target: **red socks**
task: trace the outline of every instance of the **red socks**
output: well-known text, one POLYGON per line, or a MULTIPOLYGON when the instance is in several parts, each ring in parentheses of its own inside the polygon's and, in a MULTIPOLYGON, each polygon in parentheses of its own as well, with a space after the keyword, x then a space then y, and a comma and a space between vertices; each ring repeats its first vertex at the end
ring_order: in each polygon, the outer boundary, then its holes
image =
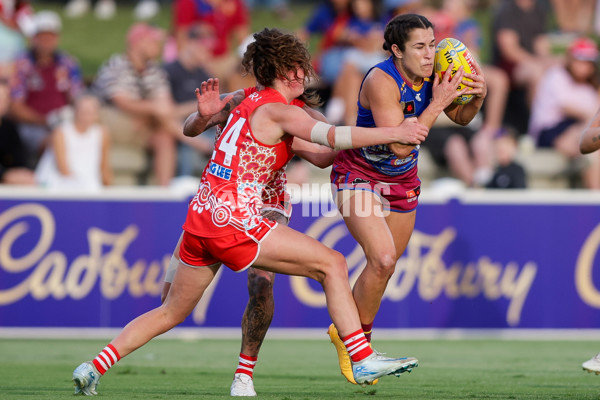
POLYGON ((348 352, 353 362, 358 362, 370 356, 373 352, 361 328, 353 333, 341 339, 345 345, 348 352))
POLYGON ((92 362, 100 374, 102 375, 116 363, 121 358, 117 350, 112 344, 108 344, 99 354, 92 362))
POLYGON ((235 372, 236 374, 240 373, 248 375, 252 378, 253 376, 253 370, 255 366, 257 361, 257 357, 253 357, 240 353, 238 366, 235 372))

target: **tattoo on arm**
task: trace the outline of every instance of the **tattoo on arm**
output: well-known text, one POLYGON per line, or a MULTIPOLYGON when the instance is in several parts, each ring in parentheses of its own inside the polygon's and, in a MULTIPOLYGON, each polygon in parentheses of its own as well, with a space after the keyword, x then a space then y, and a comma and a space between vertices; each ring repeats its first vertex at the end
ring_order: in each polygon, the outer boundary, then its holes
POLYGON ((218 124, 224 124, 227 120, 231 111, 241 103, 245 97, 244 97, 243 93, 241 94, 236 93, 226 104, 222 110, 210 120, 209 128, 218 124))

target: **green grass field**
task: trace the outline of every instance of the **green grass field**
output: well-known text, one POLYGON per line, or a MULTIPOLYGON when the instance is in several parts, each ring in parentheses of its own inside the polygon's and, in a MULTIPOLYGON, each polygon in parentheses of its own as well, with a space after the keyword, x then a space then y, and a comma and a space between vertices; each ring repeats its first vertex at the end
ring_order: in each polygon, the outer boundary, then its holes
MULTIPOLYGON (((367 397, 382 399, 520 399, 600 399, 600 376, 583 372, 580 364, 600 349, 597 341, 545 341, 467 340, 422 340, 376 341, 377 348, 393 355, 413 355, 419 358, 421 366, 399 378, 385 377, 375 386, 363 388, 349 384, 339 373, 334 349, 325 336, 322 340, 291 340, 269 339, 265 342, 255 372, 255 386, 260 399, 360 399, 367 397)), ((157 339, 125 358, 103 377, 99 386, 99 399, 229 399, 229 389, 239 350, 239 340, 192 340, 157 339)), ((0 399, 15 399, 30 400, 71 398, 73 391, 71 373, 80 362, 91 359, 106 345, 106 341, 90 340, 6 340, 0 340, 0 399)))

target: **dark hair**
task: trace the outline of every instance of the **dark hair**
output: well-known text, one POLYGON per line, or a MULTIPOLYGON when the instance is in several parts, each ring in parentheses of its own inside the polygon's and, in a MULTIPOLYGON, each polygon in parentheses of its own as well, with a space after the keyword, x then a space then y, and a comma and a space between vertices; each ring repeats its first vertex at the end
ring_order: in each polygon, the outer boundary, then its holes
POLYGON ((401 14, 389 21, 385 28, 383 49, 393 53, 391 49, 393 44, 396 44, 401 51, 405 51, 405 45, 409 38, 410 33, 415 29, 426 29, 435 27, 425 16, 414 14, 401 14))
MULTIPOLYGON (((593 61, 589 61, 594 67, 594 72, 582 82, 583 81, 578 82, 581 83, 592 85, 597 91, 600 87, 599 72, 598 68, 597 63, 593 61)), ((574 72, 573 74, 572 62, 567 62, 565 68, 574 81, 576 78, 574 72)))
POLYGON ((310 54, 306 46, 302 43, 298 37, 290 33, 285 33, 277 29, 270 29, 266 28, 261 31, 253 35, 254 41, 249 44, 242 60, 242 71, 246 73, 252 72, 258 83, 266 87, 270 87, 277 78, 287 77, 288 71, 296 71, 296 79, 297 77, 297 69, 301 69, 304 71, 306 78, 310 78, 315 77, 315 72, 312 66, 311 61, 310 54))
POLYGON ((303 94, 297 98, 302 101, 308 106, 312 108, 315 108, 320 107, 324 104, 317 91, 315 88, 306 88, 303 94))

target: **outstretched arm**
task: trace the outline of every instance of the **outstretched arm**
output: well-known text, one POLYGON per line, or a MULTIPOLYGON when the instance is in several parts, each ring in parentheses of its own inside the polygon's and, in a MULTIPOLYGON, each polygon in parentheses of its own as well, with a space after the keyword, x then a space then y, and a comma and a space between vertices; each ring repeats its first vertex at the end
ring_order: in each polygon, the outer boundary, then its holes
MULTIPOLYGON (((295 137, 293 141, 292 148, 293 152, 300 157, 314 165, 320 168, 326 168, 333 164, 333 162, 338 152, 329 147, 314 143, 295 137)), ((328 121, 324 115, 318 111, 307 106, 302 107, 313 119, 327 123, 328 121)))
MULTIPOLYGON (((283 131, 302 139, 327 146, 336 149, 345 149, 354 148, 405 141, 411 144, 420 144, 427 136, 428 128, 418 122, 416 118, 408 118, 399 126, 393 127, 367 128, 352 126, 335 126, 313 119, 303 110, 294 106, 285 105, 281 103, 271 103, 260 107, 256 110, 251 122, 252 126, 266 126, 273 122, 283 131)), ((273 130, 274 138, 281 134, 273 130)))
POLYGON ((225 123, 232 109, 239 105, 244 98, 244 90, 239 90, 232 93, 220 95, 219 90, 219 82, 217 78, 202 82, 201 87, 195 90, 198 111, 190 114, 184 123, 183 132, 185 136, 194 137, 200 134, 209 128, 216 125, 225 123))
POLYGON ((592 119, 586 126, 582 132, 580 140, 580 152, 583 154, 587 154, 595 151, 600 149, 600 108, 596 113, 592 119))

